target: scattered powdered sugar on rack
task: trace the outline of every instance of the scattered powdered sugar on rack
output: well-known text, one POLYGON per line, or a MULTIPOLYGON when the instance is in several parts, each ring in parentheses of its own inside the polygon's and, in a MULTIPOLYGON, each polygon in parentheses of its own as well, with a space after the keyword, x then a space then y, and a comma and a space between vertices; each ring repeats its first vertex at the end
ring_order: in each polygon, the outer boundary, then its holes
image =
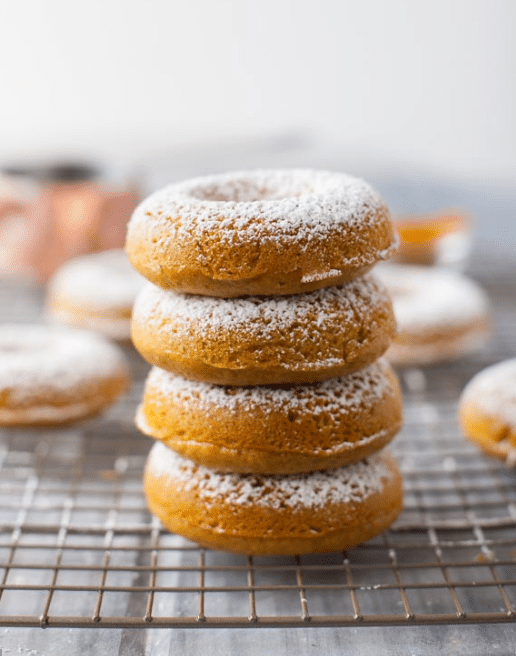
POLYGON ((476 283, 458 272, 447 270, 388 264, 377 268, 376 272, 387 287, 392 296, 394 311, 400 333, 434 328, 449 325, 466 325, 473 321, 485 317, 488 311, 489 303, 486 295, 476 283))
POLYGON ((162 444, 158 442, 151 448, 146 467, 150 475, 157 477, 164 476, 178 484, 178 494, 182 488, 184 491, 195 490, 204 501, 220 500, 233 505, 255 505, 277 509, 286 506, 293 508, 300 507, 319 508, 332 503, 337 504, 355 502, 359 503, 372 494, 383 489, 385 480, 391 478, 391 473, 387 465, 385 451, 378 452, 358 463, 332 470, 317 471, 310 474, 279 476, 251 475, 242 475, 230 473, 220 473, 196 464, 180 456, 162 444))
POLYGON ((133 269, 123 249, 113 249, 98 253, 82 256, 69 261, 57 272, 49 282, 48 293, 50 297, 64 297, 92 308, 105 309, 131 307, 137 294, 147 281, 133 269))
POLYGON ((201 235, 218 231, 221 241, 258 240, 304 241, 333 233, 338 225, 347 224, 351 228, 358 223, 375 221, 375 213, 385 205, 378 194, 366 181, 340 173, 301 169, 288 170, 271 170, 245 171, 198 178, 169 186, 155 193, 142 202, 134 212, 128 228, 140 223, 164 225, 172 231, 171 238, 181 240, 195 234, 201 235))
POLYGON ((175 399, 189 407, 203 409, 207 409, 213 406, 223 408, 231 412, 258 407, 264 412, 291 411, 314 414, 327 413, 337 415, 361 408, 366 409, 371 407, 385 396, 394 392, 388 373, 389 368, 385 360, 380 360, 372 365, 355 373, 309 385, 294 385, 286 387, 270 386, 259 386, 241 387, 216 385, 188 380, 156 367, 152 369, 146 382, 146 388, 155 389, 168 398, 175 399))
POLYGON ((167 322, 173 322, 175 330, 188 332, 193 329, 198 333, 217 331, 237 331, 243 333, 256 333, 264 337, 276 330, 300 329, 308 331, 310 324, 325 331, 331 325, 342 328, 342 321, 357 323, 372 313, 390 304, 389 297, 384 287, 371 274, 357 278, 343 286, 330 287, 307 293, 287 296, 251 297, 230 299, 184 294, 163 290, 149 283, 139 294, 132 313, 143 323, 151 323, 168 331, 167 322), (310 323, 306 322, 311 317, 310 323))
POLYGON ((473 403, 487 413, 495 416, 508 424, 512 429, 516 431, 516 359, 509 359, 485 369, 472 378, 463 391, 461 397, 461 403, 473 403))
POLYGON ((5 324, 0 327, 0 353, 2 364, 0 375, 0 393, 7 391, 11 398, 18 402, 29 400, 51 390, 72 392, 76 388, 95 380, 106 378, 118 372, 127 376, 127 366, 120 350, 112 344, 96 335, 85 331, 39 325, 5 324))

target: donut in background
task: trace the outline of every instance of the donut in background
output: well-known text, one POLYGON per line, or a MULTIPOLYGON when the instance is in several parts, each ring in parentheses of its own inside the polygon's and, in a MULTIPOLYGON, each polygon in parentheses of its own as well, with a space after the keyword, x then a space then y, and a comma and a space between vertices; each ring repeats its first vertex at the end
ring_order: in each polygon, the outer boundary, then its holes
POLYGON ((118 347, 95 333, 68 328, 23 324, 2 324, 0 328, 0 353, 2 364, 0 371, 0 426, 51 426, 63 424, 97 414, 116 401, 129 386, 130 381, 126 359, 118 347))
POLYGON ((414 366, 431 364, 461 357, 481 349, 490 337, 491 320, 489 303, 486 295, 476 282, 457 272, 448 269, 389 264, 378 268, 376 272, 392 296, 394 313, 398 328, 398 332, 386 354, 387 359, 396 366, 414 366))
POLYGON ((47 315, 51 321, 76 327, 90 329, 100 333, 109 338, 119 341, 130 340, 130 324, 132 309, 136 296, 146 282, 131 266, 124 249, 112 249, 103 252, 81 256, 68 261, 51 278, 48 283, 45 303, 47 315))

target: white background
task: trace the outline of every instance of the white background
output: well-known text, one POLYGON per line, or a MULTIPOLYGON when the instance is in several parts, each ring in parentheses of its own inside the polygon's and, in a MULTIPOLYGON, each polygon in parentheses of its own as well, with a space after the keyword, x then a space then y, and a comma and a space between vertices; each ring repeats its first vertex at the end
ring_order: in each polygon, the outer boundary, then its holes
POLYGON ((516 0, 87 0, 0 0, 0 161, 46 155, 83 155, 132 161, 181 152, 191 143, 202 149, 226 142, 255 144, 275 136, 301 135, 319 148, 329 148, 400 168, 415 167, 456 175, 516 183, 516 0))

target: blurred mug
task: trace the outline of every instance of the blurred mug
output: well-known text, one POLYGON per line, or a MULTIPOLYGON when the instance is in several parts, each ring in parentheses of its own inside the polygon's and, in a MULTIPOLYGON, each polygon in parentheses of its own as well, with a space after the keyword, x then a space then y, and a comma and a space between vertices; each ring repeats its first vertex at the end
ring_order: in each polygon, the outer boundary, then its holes
POLYGON ((134 185, 117 183, 105 173, 90 166, 77 164, 64 164, 55 166, 29 167, 6 167, 0 170, 0 271, 11 274, 27 274, 43 281, 47 279, 65 262, 75 256, 122 246, 125 240, 126 226, 131 214, 139 199, 138 193, 134 185))

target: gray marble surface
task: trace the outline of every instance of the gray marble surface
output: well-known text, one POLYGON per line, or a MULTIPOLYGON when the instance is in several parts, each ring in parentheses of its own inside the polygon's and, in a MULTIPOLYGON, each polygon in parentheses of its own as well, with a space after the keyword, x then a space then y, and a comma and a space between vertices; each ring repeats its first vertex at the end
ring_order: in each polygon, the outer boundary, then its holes
POLYGON ((292 654, 303 656, 318 654, 329 656, 437 656, 507 656, 516 654, 516 625, 489 624, 466 626, 402 627, 268 629, 157 629, 152 630, 112 629, 0 629, 0 643, 4 656, 73 656, 77 655, 164 656, 207 654, 214 656, 256 656, 292 654))

